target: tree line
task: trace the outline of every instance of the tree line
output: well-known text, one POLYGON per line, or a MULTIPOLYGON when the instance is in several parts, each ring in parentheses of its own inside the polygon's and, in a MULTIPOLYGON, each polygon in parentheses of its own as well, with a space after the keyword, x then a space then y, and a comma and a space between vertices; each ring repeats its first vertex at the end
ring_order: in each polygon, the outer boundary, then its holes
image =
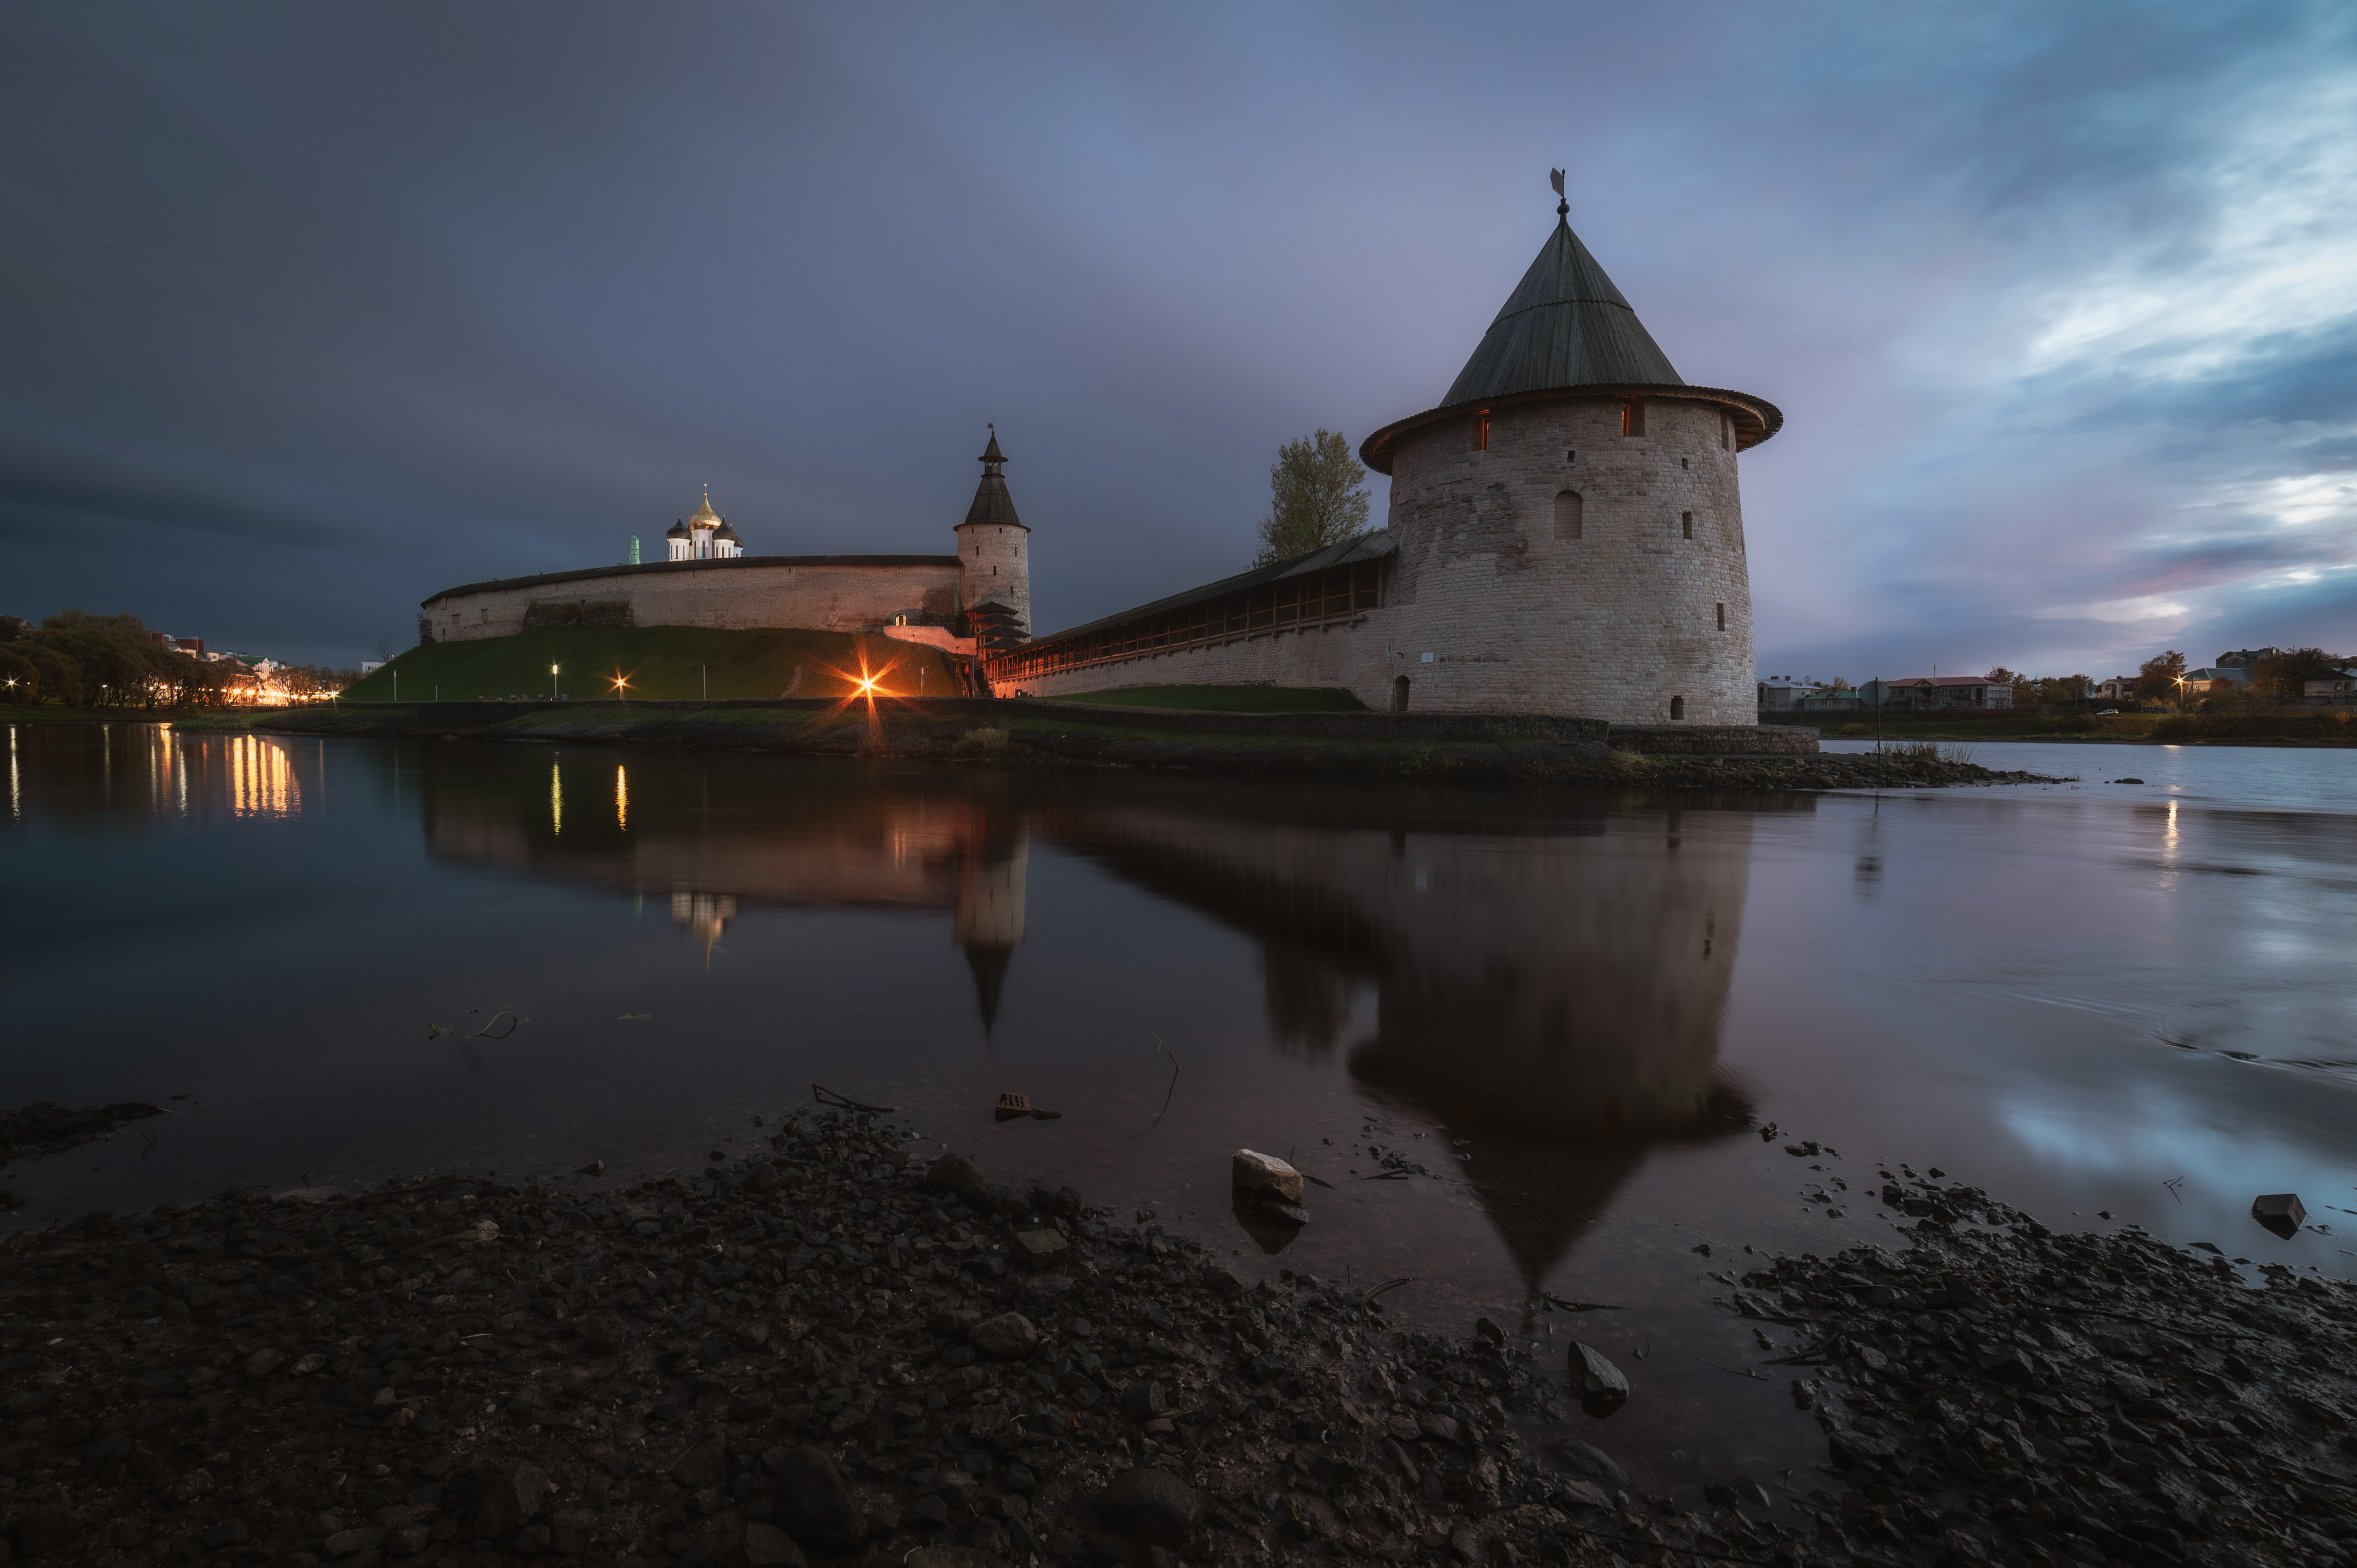
MULTIPOLYGON (((2304 698, 2307 681, 2329 677, 2352 663, 2314 647, 2273 651, 2250 664, 2251 681, 2241 695, 2270 702, 2297 702, 2304 698)), ((2057 703, 2080 699, 2089 687, 2090 678, 2082 674, 2061 677, 2027 677, 2000 665, 1986 672, 1986 681, 2011 685, 2016 703, 2057 703)), ((2168 650, 2143 661, 2127 694, 2145 701, 2169 701, 2181 695, 2180 682, 2192 666, 2183 650, 2168 650)))
POLYGON ((266 692, 253 671, 236 660, 206 660, 152 641, 139 617, 128 614, 95 615, 70 608, 35 626, 11 618, 0 618, 0 701, 10 703, 156 710, 225 706, 279 697, 303 698, 329 696, 358 681, 358 671, 282 666, 266 692))

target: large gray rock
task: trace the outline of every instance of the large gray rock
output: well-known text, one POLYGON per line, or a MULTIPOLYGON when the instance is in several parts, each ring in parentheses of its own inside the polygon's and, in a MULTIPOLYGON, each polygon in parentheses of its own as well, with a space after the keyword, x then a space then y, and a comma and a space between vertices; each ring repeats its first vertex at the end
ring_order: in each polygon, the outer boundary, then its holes
POLYGON ((514 1533, 538 1512, 548 1496, 549 1484, 546 1473, 529 1462, 519 1462, 494 1477, 479 1502, 474 1521, 478 1535, 493 1540, 503 1540, 514 1533))
POLYGON ((1166 1470, 1136 1467, 1114 1477, 1097 1501, 1097 1517, 1102 1526, 1139 1541, 1175 1549, 1180 1547, 1202 1513, 1202 1500, 1190 1486, 1166 1470))
POLYGON ((798 1446, 783 1450, 777 1460, 779 1485, 775 1502, 777 1521, 798 1541, 827 1549, 850 1550, 863 1544, 868 1533, 868 1521, 840 1471, 825 1453, 814 1447, 798 1446))
POLYGON ((1039 1340, 1038 1329, 1028 1318, 1018 1313, 1008 1313, 979 1322, 969 1330, 968 1342, 983 1354, 1003 1360, 1017 1359, 1028 1355, 1038 1347, 1039 1340))
POLYGON ((1616 1411, 1627 1402, 1631 1390, 1625 1375, 1601 1352, 1586 1343, 1574 1342, 1568 1354, 1571 1384, 1580 1394, 1584 1409, 1592 1416, 1601 1416, 1616 1411))
POLYGON ((771 1524, 757 1521, 745 1525, 740 1555, 747 1568, 805 1568, 806 1559, 797 1544, 782 1530, 771 1524))
POLYGON ((1232 1186, 1242 1192, 1270 1195, 1282 1203, 1299 1204, 1304 1196, 1305 1187, 1301 1174, 1283 1159, 1247 1149, 1238 1149, 1232 1158, 1232 1186))
POLYGON ((928 1169, 925 1178, 926 1185, 932 1189, 947 1192, 960 1192, 981 1182, 983 1178, 979 1170, 969 1159, 954 1153, 947 1153, 935 1161, 928 1169))

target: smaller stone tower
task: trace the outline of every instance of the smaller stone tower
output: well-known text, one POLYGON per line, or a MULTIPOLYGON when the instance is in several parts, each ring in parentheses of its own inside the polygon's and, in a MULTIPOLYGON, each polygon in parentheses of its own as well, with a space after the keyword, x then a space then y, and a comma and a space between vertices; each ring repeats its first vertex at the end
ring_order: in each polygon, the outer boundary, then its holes
POLYGON ((1018 520, 1002 471, 1006 459, 996 438, 994 424, 986 448, 980 460, 985 467, 966 519, 956 527, 961 567, 960 606, 984 655, 1006 651, 1030 639, 1028 530, 1018 520))

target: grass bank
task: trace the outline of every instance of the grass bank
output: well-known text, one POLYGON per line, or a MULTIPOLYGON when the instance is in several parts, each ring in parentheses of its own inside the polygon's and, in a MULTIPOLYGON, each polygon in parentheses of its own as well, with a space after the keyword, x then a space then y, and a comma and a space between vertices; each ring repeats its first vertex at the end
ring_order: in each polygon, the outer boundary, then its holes
POLYGON ((553 664, 555 691, 574 702, 610 698, 616 677, 627 678, 630 697, 651 700, 727 700, 846 696, 866 671, 888 671, 882 688, 894 693, 943 695, 961 689, 948 660, 937 650, 881 637, 800 629, 726 630, 678 627, 616 628, 540 628, 511 637, 435 643, 413 648, 341 694, 346 702, 421 701, 462 702, 543 699, 551 695, 553 664))
MULTIPOLYGON (((2031 714, 1981 717, 1961 714, 1905 720, 1885 717, 1880 731, 1887 740, 2032 740, 2050 742, 2082 741, 2132 744, 2207 744, 2357 746, 2357 714, 2340 712, 2212 714, 2031 714)), ((1824 738, 1870 738, 1876 732, 1875 723, 1845 718, 1821 722, 1814 726, 1824 738)), ((1778 715, 1777 722, 1805 722, 1778 715)))

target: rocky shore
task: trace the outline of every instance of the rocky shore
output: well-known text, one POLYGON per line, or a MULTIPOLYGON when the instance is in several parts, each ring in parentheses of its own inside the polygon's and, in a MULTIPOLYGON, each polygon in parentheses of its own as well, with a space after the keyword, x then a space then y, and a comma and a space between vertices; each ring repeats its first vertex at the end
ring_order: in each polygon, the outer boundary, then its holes
POLYGON ((1744 1262, 1717 1277, 1826 1434, 1823 1473, 1721 1477, 1694 1504, 1641 1496, 1604 1450, 1620 1369, 1561 1335, 1535 1344, 1482 1320, 1458 1338, 1392 1329, 1380 1294, 1288 1273, 1248 1286, 1222 1259, 1135 1212, 1092 1208, 1072 1190, 988 1180, 962 1157, 912 1160, 908 1134, 872 1116, 831 1112, 764 1129, 755 1156, 616 1191, 590 1174, 551 1188, 441 1178, 353 1193, 249 1194, 14 1232, 0 1248, 0 1559, 46 1563, 631 1564, 1350 1563, 2343 1563, 2357 1527, 2348 1423, 2352 1292, 2277 1271, 2254 1289, 2224 1260, 2128 1235, 2059 1237, 1974 1190, 1894 1170, 1883 1198, 1913 1224, 1906 1249, 1744 1262))

